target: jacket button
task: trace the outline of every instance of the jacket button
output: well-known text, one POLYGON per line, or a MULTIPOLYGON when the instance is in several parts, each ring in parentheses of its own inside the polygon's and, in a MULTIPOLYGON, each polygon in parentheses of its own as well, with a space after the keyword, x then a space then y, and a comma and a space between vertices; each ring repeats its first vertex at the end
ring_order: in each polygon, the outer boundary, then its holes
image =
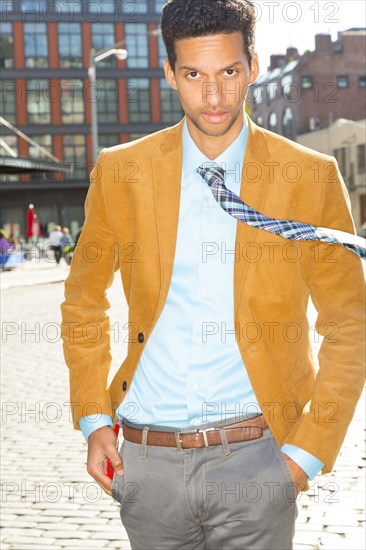
POLYGON ((123 391, 126 391, 127 387, 127 381, 124 381, 122 387, 123 391))
POLYGON ((138 342, 141 343, 144 341, 144 334, 141 332, 139 332, 138 335, 138 342))

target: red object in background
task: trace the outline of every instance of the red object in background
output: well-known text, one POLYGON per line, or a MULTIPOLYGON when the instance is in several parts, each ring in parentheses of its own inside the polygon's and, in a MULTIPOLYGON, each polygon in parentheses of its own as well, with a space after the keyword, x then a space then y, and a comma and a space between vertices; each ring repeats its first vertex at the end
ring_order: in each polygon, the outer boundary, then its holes
POLYGON ((27 214, 27 237, 32 237, 33 235, 33 227, 34 213, 34 209, 33 205, 30 205, 27 214))
MULTIPOLYGON (((113 478, 114 470, 111 462, 108 458, 107 460, 107 473, 108 477, 112 479, 113 478)), ((116 435, 118 442, 118 435, 120 427, 119 423, 116 423, 114 427, 114 431, 116 435)))
POLYGON ((41 230, 40 222, 37 215, 35 213, 34 216, 32 226, 32 236, 37 238, 41 236, 42 235, 41 230))

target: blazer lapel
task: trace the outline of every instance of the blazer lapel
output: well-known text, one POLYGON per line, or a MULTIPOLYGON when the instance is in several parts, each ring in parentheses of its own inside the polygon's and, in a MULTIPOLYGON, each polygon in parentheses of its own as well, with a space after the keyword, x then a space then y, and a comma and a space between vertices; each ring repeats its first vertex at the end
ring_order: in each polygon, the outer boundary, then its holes
MULTIPOLYGON (((246 114, 248 125, 248 133, 246 149, 244 159, 240 191, 240 198, 249 205, 262 213, 269 188, 269 165, 263 164, 269 161, 269 153, 264 133, 246 114)), ((236 315, 244 282, 250 262, 246 258, 250 258, 251 250, 249 245, 245 250, 246 254, 242 255, 243 247, 249 243, 255 243, 259 229, 237 221, 236 242, 238 244, 239 258, 235 258, 234 269, 234 309, 236 315)))
POLYGON ((169 129, 160 147, 163 154, 164 155, 152 158, 153 170, 153 180, 159 248, 161 279, 160 293, 155 316, 158 316, 161 308, 165 302, 170 285, 174 262, 178 225, 180 199, 182 164, 182 134, 184 118, 177 124, 169 129))

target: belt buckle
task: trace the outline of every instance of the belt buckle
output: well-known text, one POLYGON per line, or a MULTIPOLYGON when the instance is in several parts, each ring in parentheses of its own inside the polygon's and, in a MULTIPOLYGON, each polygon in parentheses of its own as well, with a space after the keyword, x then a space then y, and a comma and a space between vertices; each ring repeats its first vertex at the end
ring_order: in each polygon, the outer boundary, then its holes
POLYGON ((210 431, 214 431, 218 429, 214 427, 210 428, 204 429, 193 429, 187 432, 176 432, 174 433, 177 450, 183 450, 182 445, 181 447, 182 440, 180 439, 180 435, 189 435, 187 434, 192 433, 196 434, 201 433, 203 434, 204 446, 207 447, 209 446, 206 432, 210 431))
POLYGON ((205 429, 199 430, 201 429, 197 430, 197 433, 201 433, 203 434, 203 438, 205 447, 207 447, 209 446, 207 438, 207 432, 212 431, 214 431, 218 429, 214 427, 205 429))

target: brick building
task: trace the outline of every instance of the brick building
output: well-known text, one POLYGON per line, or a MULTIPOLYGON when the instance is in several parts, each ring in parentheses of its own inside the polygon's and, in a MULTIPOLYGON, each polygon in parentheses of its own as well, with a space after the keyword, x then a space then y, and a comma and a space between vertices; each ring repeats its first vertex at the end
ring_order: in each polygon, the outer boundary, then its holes
MULTIPOLYGON (((166 84, 162 67, 166 53, 162 39, 158 32, 163 1, 153 0, 105 0, 98 2, 87 0, 39 0, 35 1, 8 1, 1 3, 0 44, 0 107, 2 116, 22 132, 62 161, 65 172, 54 175, 1 175, 2 205, 0 227, 11 222, 24 237, 26 214, 29 203, 34 203, 45 236, 52 223, 69 226, 74 234, 84 219, 83 206, 89 182, 88 177, 92 164, 90 90, 88 75, 90 49, 104 50, 117 43, 128 51, 127 61, 120 61, 113 55, 97 64, 98 127, 99 149, 132 140, 176 123, 183 115, 177 93, 166 84)), ((2 138, 6 144, 0 150, 1 155, 8 154, 9 148, 20 157, 39 158, 40 151, 6 128, 1 126, 2 138)))
POLYGON ((366 45, 366 29, 350 29, 339 33, 336 41, 332 42, 330 35, 320 34, 315 37, 315 51, 308 51, 300 57, 297 48, 290 47, 284 55, 272 55, 268 72, 260 77, 250 89, 251 116, 255 122, 268 129, 296 141, 297 136, 308 132, 326 128, 339 118, 358 121, 366 118, 366 97, 365 93, 366 83, 365 57, 366 45))

